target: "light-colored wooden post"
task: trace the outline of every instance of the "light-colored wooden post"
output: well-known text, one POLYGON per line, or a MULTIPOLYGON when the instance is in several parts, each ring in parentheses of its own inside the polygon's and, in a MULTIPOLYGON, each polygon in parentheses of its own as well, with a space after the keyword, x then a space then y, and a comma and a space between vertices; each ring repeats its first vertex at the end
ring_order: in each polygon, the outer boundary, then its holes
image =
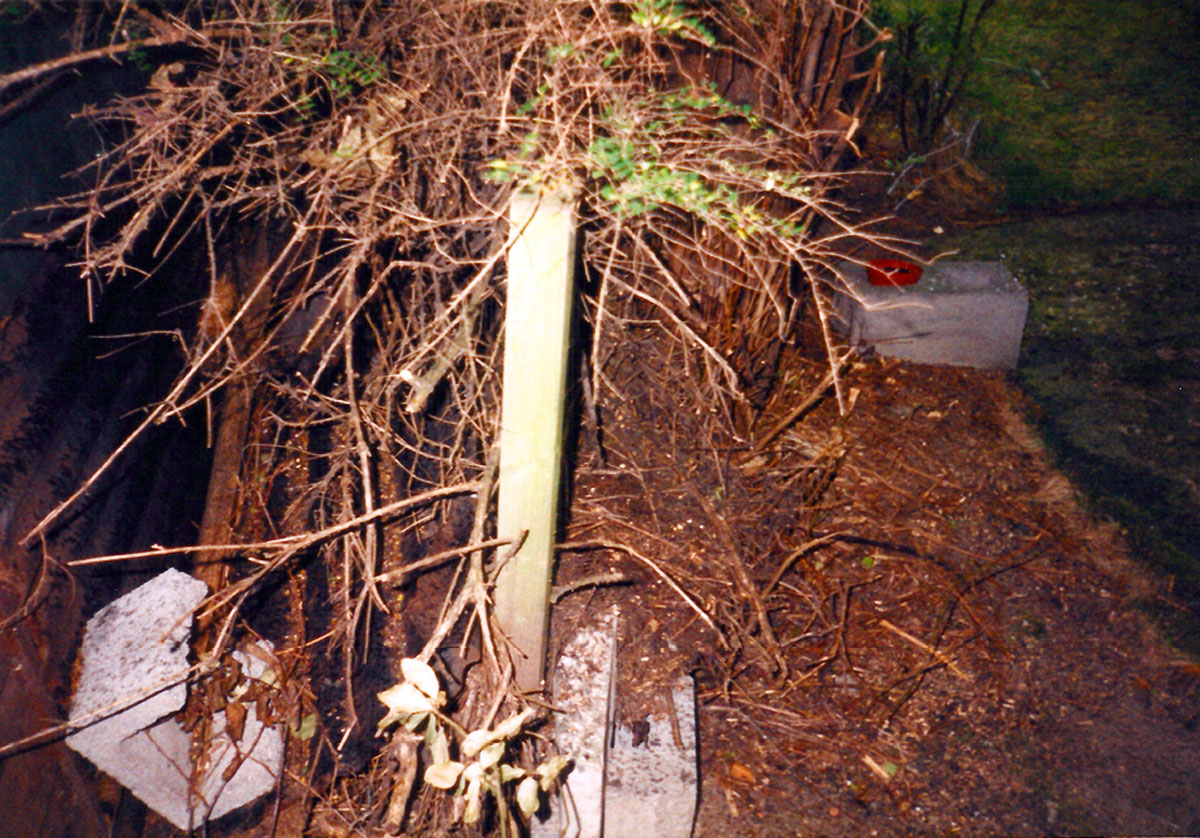
POLYGON ((508 258, 497 534, 502 538, 525 539, 497 576, 494 600, 497 625, 512 644, 516 686, 526 691, 543 689, 550 592, 562 467, 563 423, 575 260, 575 198, 567 190, 548 193, 521 193, 513 198, 509 215, 512 244, 508 258))

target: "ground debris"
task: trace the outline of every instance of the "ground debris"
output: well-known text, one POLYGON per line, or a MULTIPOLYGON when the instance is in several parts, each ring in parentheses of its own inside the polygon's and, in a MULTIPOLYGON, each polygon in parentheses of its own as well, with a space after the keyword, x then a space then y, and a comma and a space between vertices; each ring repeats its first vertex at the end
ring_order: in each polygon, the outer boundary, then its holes
MULTIPOLYGON (((845 380, 857 402, 844 418, 828 398, 760 452, 752 452, 680 382, 669 383, 646 343, 634 361, 618 368, 630 400, 611 405, 606 420, 607 463, 581 441, 568 541, 621 544, 649 558, 713 619, 719 635, 667 584, 618 549, 565 553, 559 583, 598 572, 622 572, 635 583, 619 589, 593 589, 563 601, 556 615, 556 636, 613 601, 624 603, 619 655, 619 716, 631 725, 662 708, 662 685, 681 672, 694 672, 699 687, 703 792, 696 835, 1179 833, 1200 829, 1199 752, 1194 748, 1200 681, 1134 608, 1136 598, 1166 594, 1130 562, 1120 537, 1089 519, 1070 492, 1048 490, 1061 480, 1024 426, 1022 399, 999 373, 867 359, 853 362, 845 380)), ((778 387, 759 424, 769 428, 810 392, 828 367, 795 352, 781 364, 778 387)))

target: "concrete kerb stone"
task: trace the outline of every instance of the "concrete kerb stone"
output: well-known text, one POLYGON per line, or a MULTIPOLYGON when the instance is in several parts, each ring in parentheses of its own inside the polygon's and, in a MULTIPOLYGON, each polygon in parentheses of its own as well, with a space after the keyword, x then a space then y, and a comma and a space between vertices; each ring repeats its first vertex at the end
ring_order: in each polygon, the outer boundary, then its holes
POLYGON ((938 262, 926 268, 920 281, 910 286, 874 286, 869 283, 865 266, 849 261, 838 263, 837 270, 844 284, 833 296, 837 325, 852 345, 869 345, 882 355, 920 363, 1006 369, 1016 368, 1028 307, 1028 293, 1002 262, 978 261, 938 262))
POLYGON ((617 611, 613 608, 596 626, 580 631, 565 644, 552 675, 551 696, 556 712, 554 718, 554 739, 558 751, 572 759, 572 767, 563 780, 561 796, 551 798, 548 817, 541 819, 535 816, 531 825, 531 838, 603 838, 604 786, 615 684, 617 611))
POLYGON ((555 708, 555 742, 559 752, 573 758, 573 767, 565 779, 563 797, 551 799, 549 818, 533 820, 531 838, 687 838, 692 834, 698 797, 694 684, 687 676, 672 685, 673 706, 668 716, 651 716, 636 743, 633 730, 614 727, 613 712, 617 679, 615 645, 617 618, 615 609, 595 627, 580 632, 566 644, 554 672, 551 694, 555 708))
MULTIPOLYGON (((185 704, 191 613, 207 594, 206 584, 177 570, 168 570, 100 610, 87 624, 80 654, 80 673, 71 708, 71 721, 82 726, 67 738, 67 744, 121 784, 174 825, 185 831, 237 809, 273 789, 282 766, 283 744, 279 731, 260 722, 253 707, 249 708, 241 740, 235 744, 226 732, 223 714, 214 719, 207 774, 192 789, 191 737, 172 716, 185 704), (227 783, 221 775, 239 758, 242 763, 227 783)), ((263 680, 268 666, 261 656, 234 652, 246 677, 263 680)))
POLYGON ((690 677, 682 677, 674 684, 671 691, 672 705, 668 715, 648 717, 642 736, 635 738, 633 730, 619 727, 612 732, 605 781, 605 805, 604 838, 628 838, 633 835, 651 838, 689 838, 692 832, 697 806, 699 776, 696 752, 696 720, 694 684, 690 677))

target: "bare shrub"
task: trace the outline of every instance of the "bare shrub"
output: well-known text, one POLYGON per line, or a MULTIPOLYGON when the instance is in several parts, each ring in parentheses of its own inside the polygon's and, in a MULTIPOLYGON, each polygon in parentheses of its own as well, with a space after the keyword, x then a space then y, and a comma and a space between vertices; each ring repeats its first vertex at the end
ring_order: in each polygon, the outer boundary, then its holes
MULTIPOLYGON (((744 429, 767 390, 776 352, 807 304, 818 315, 836 386, 840 367, 823 293, 839 241, 863 233, 842 220, 833 193, 880 69, 863 57, 874 42, 861 37, 867 0, 748 0, 685 7, 661 0, 617 4, 588 0, 424 0, 347 4, 309 0, 197 0, 150 8, 112 1, 102 20, 119 41, 0 79, 0 93, 13 98, 49 72, 115 56, 137 56, 154 68, 144 92, 94 110, 87 116, 123 128, 123 140, 93 164, 94 189, 55 206, 69 218, 36 242, 77 241, 89 295, 126 272, 152 272, 163 255, 181 247, 200 252, 209 282, 177 381, 134 434, 224 400, 221 420, 244 429, 233 463, 242 488, 233 505, 202 535, 201 564, 220 567, 206 612, 207 648, 215 657, 236 630, 238 609, 260 581, 318 550, 330 575, 351 727, 357 722, 350 673, 365 644, 370 609, 388 609, 382 588, 452 561, 464 562, 444 590, 445 606, 417 658, 427 661, 460 620, 486 627, 492 443, 496 436, 508 198, 517 188, 574 189, 581 206, 586 388, 594 404, 618 396, 606 374, 606 342, 632 322, 651 322, 678 341, 684 358, 697 366, 703 396, 744 429), (441 542, 424 560, 405 556, 403 541, 442 522, 441 542), (285 485, 286 510, 272 509, 267 497, 275 480, 285 485), (451 506, 450 498, 473 495, 475 507, 451 506), (231 574, 226 558, 244 559, 231 574)), ((463 705, 468 730, 495 721, 503 692, 463 705)), ((92 480, 48 515, 27 538, 40 537, 87 489, 92 480)), ((356 819, 383 816, 379 799, 356 819)))

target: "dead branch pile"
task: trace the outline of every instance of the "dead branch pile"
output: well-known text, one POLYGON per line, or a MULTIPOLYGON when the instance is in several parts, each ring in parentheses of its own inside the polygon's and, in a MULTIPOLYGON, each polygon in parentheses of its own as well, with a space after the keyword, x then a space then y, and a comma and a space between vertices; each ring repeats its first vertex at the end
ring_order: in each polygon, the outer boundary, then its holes
MULTIPOLYGON (((17 96, 40 75, 96 57, 138 56, 153 67, 145 92, 92 111, 89 117, 123 130, 123 139, 93 165, 93 189, 55 208, 69 219, 36 236, 37 243, 78 242, 89 296, 126 274, 149 274, 170 252, 192 250, 208 281, 175 385, 147 414, 138 431, 204 410, 217 418, 217 463, 197 560, 215 589, 204 622, 214 654, 238 631, 239 609, 263 579, 295 566, 297 557, 319 555, 336 615, 330 626, 346 675, 346 734, 358 724, 351 674, 366 645, 372 609, 388 610, 394 587, 431 567, 468 560, 443 593, 445 604, 417 657, 427 660, 466 613, 483 622, 491 477, 489 454, 497 424, 507 200, 515 188, 573 188, 579 196, 583 226, 584 391, 592 414, 619 390, 606 372, 612 336, 646 322, 678 342, 682 361, 699 369, 703 393, 719 417, 733 404, 762 403, 780 344, 811 300, 832 364, 835 359, 822 288, 839 241, 858 232, 839 220, 831 189, 869 101, 878 66, 865 56, 877 40, 863 24, 867 0, 751 0, 683 6, 651 0, 620 4, 583 0, 442 0, 349 4, 303 0, 196 1, 150 9, 125 2, 79 13, 124 39, 0 80, 0 95, 17 96)), ((348 816, 354 824, 381 818, 383 799, 348 816)), ((46 517, 29 538, 44 534, 87 486, 46 517)), ((477 723, 495 718, 499 700, 476 705, 477 723)))

